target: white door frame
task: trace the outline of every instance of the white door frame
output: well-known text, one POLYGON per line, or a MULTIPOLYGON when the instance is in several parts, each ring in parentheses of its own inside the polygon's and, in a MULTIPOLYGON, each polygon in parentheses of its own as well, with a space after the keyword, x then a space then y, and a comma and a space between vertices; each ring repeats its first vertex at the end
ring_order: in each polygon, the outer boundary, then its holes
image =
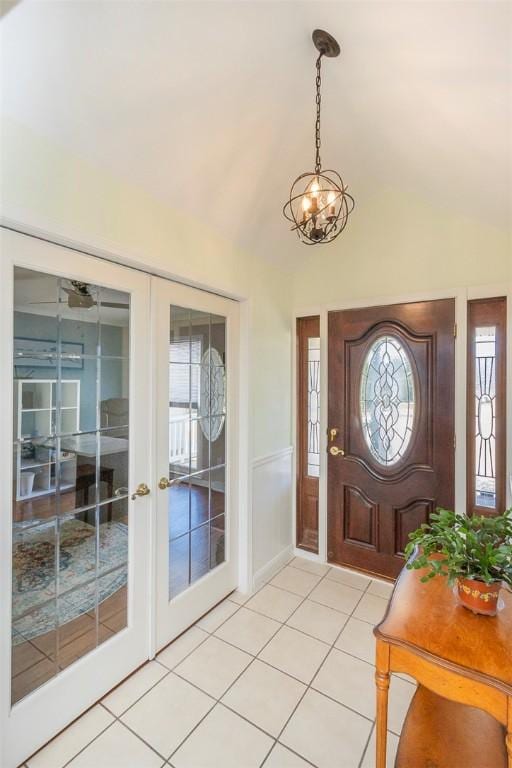
POLYGON ((156 418, 152 483, 156 490, 153 499, 156 516, 154 530, 155 593, 154 644, 153 652, 160 650, 238 586, 238 559, 239 541, 238 524, 239 494, 238 481, 239 431, 238 380, 239 358, 239 306, 238 302, 189 287, 152 277, 152 370, 156 379, 154 414, 156 418), (159 479, 169 475, 168 441, 169 373, 168 344, 169 336, 169 309, 172 305, 226 317, 226 398, 227 402, 226 417, 227 426, 226 439, 226 561, 182 592, 169 603, 168 594, 168 490, 158 490, 159 479))
POLYGON ((129 502, 129 516, 128 626, 11 707, 10 701, 11 607, 12 468, 13 338, 13 264, 27 268, 119 289, 121 282, 123 290, 131 294, 130 375, 130 436, 129 475, 132 483, 149 482, 150 474, 149 447, 146 443, 146 417, 143 409, 135 407, 134 397, 150 401, 149 370, 136 364, 137 356, 144 347, 145 331, 149 322, 149 277, 120 266, 94 261, 88 256, 68 251, 57 245, 29 238, 24 235, 4 230, 0 232, 1 257, 0 276, 3 294, 0 306, 1 333, 0 368, 4 373, 0 378, 0 434, 4 436, 0 443, 0 581, 2 587, 0 608, 0 764, 6 768, 14 768, 147 659, 149 646, 149 608, 147 600, 149 537, 144 521, 150 517, 150 496, 129 502))
MULTIPOLYGON (((319 551, 318 556, 296 547, 296 494, 294 486, 292 509, 293 541, 296 555, 321 562, 327 562, 327 447, 328 358, 328 312, 395 304, 455 298, 455 316, 457 327, 457 336, 455 340, 455 432, 456 442, 455 465, 455 510, 466 512, 466 381, 467 359, 467 304, 468 300, 507 296, 507 448, 506 467, 507 478, 512 478, 512 283, 501 283, 412 293, 351 300, 347 299, 335 304, 330 303, 313 305, 296 309, 293 315, 292 338, 293 393, 292 398, 292 439, 295 446, 297 437, 296 321, 298 317, 320 316, 320 348, 321 356, 320 367, 321 401, 320 424, 321 437, 319 499, 319 551)), ((512 484, 507 481, 507 507, 512 506, 512 484)), ((292 478, 296 478, 297 459, 295 450, 292 478)))

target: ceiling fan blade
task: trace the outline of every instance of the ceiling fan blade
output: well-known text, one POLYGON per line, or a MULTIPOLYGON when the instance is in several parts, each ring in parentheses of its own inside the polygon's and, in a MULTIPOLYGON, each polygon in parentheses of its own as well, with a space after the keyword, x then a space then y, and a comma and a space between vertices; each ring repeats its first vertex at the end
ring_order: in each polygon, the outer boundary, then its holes
POLYGON ((29 305, 53 304, 67 304, 67 302, 60 300, 56 300, 54 301, 44 301, 32 302, 28 302, 29 305))
POLYGON ((111 302, 101 301, 101 306, 110 308, 123 309, 129 309, 129 304, 123 303, 111 302))
POLYGON ((68 300, 67 304, 70 309, 85 310, 91 309, 96 303, 90 295, 83 295, 73 292, 68 295, 68 300))
POLYGON ((68 295, 72 294, 76 294, 76 291, 72 289, 68 288, 64 286, 62 286, 62 290, 66 292, 68 295))

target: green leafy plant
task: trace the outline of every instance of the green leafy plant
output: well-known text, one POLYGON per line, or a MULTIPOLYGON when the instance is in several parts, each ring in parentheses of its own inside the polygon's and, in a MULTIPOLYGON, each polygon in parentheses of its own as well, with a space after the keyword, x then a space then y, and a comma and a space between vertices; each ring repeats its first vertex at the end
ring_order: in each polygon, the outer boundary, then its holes
POLYGON ((423 583, 437 575, 447 576, 450 586, 458 579, 473 579, 486 583, 503 582, 512 588, 512 509, 497 517, 468 516, 439 508, 431 517, 430 524, 424 524, 408 536, 410 540, 405 549, 405 555, 409 558, 417 546, 419 551, 416 557, 407 562, 407 569, 427 568, 428 572, 420 579, 423 583))

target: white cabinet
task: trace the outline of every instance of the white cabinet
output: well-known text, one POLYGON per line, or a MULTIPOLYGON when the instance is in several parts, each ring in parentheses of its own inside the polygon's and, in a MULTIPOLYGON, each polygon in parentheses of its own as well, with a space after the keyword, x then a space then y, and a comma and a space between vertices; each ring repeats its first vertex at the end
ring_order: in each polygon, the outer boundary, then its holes
MULTIPOLYGON (((16 500, 24 500, 53 492, 56 486, 57 456, 57 440, 54 434, 73 434, 79 430, 80 397, 80 380, 66 380, 61 383, 61 402, 59 412, 57 408, 57 381, 49 379, 16 379, 15 384, 15 466, 16 500), (56 423, 60 415, 60 426, 56 423)), ((76 454, 60 450, 60 489, 64 490, 74 487, 76 480, 76 454)))

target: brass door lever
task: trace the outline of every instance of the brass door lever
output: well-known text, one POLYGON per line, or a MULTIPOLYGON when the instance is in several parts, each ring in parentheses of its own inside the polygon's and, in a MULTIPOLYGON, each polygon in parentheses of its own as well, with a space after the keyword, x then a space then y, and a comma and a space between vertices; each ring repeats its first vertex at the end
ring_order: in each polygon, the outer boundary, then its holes
POLYGON ((131 499, 135 501, 137 497, 147 496, 150 492, 150 488, 144 483, 140 483, 137 487, 134 493, 132 494, 131 499))

